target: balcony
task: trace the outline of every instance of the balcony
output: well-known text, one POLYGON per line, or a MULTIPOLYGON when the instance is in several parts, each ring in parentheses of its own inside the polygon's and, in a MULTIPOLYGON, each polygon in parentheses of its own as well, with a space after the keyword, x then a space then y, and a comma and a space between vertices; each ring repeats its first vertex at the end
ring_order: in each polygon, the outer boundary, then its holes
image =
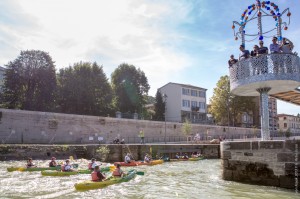
POLYGON ((192 112, 198 112, 200 107, 192 106, 191 109, 192 112))
POLYGON ((293 54, 269 54, 242 60, 238 62, 229 68, 230 75, 230 79, 231 93, 242 96, 259 96, 257 89, 262 88, 272 88, 269 92, 270 95, 283 92, 289 91, 294 89, 300 86, 300 61, 299 57, 293 54))

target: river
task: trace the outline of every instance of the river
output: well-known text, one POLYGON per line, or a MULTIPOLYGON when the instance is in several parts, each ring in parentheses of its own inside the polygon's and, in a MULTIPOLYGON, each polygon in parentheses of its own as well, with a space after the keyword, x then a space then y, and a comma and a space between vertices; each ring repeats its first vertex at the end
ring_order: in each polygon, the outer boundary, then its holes
MULTIPOLYGON (((202 160, 197 162, 187 161, 189 162, 179 162, 165 163, 161 165, 135 167, 140 171, 145 171, 145 176, 138 176, 129 182, 114 185, 101 189, 82 192, 76 191, 74 187, 74 183, 89 179, 89 174, 76 175, 68 177, 50 177, 42 176, 40 172, 7 172, 6 168, 11 166, 24 165, 26 162, 14 161, 8 161, 0 162, 0 198, 59 198, 63 199, 78 198, 144 198, 193 198, 197 199, 201 198, 220 199, 248 198, 267 199, 271 199, 300 198, 300 193, 296 194, 294 190, 290 190, 273 187, 259 186, 244 184, 221 180, 221 164, 220 160, 202 160)), ((38 161, 38 165, 46 165, 48 161, 38 161)))

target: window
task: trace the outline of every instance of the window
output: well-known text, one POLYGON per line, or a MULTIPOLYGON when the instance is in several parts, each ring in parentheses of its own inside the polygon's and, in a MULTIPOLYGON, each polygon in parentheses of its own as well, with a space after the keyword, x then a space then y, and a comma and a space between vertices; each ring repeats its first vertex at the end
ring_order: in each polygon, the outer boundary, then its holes
POLYGON ((199 96, 196 94, 198 93, 197 90, 191 90, 191 96, 197 96, 195 97, 199 96))
POLYGON ((185 95, 190 95, 190 90, 185 88, 182 88, 182 94, 185 95))
POLYGON ((199 97, 205 97, 205 93, 206 95, 205 91, 199 91, 199 97))
POLYGON ((190 101, 188 100, 182 100, 182 106, 185 107, 190 107, 190 101))
POLYGON ((193 107, 197 107, 197 102, 195 101, 191 101, 191 106, 193 107))
POLYGON ((284 128, 287 128, 287 123, 284 123, 284 128))
POLYGON ((200 109, 205 109, 205 103, 203 102, 199 102, 199 105, 200 109))

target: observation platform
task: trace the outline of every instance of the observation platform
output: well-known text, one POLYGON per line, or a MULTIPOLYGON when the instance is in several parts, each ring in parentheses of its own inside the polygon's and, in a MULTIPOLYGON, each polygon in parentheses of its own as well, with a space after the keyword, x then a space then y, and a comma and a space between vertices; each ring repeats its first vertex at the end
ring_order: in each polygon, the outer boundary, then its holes
POLYGON ((260 94, 256 89, 270 88, 268 94, 279 99, 280 99, 300 105, 300 93, 298 89, 300 85, 300 60, 298 56, 294 54, 269 54, 267 55, 262 55, 258 57, 253 57, 239 61, 231 67, 229 67, 230 77, 231 92, 236 95, 243 96, 259 96, 260 94), (285 97, 290 94, 293 97, 285 97))

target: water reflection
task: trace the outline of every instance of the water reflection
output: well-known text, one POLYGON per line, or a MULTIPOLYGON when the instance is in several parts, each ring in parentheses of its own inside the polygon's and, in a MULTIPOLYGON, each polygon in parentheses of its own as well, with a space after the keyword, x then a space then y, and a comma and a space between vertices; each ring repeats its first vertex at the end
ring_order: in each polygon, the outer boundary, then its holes
MULTIPOLYGON (((40 172, 7 172, 6 167, 24 164, 25 162, 14 161, 8 162, 0 162, 0 198, 62 198, 60 199, 70 198, 146 198, 201 198, 224 199, 239 198, 270 198, 274 199, 293 198, 300 198, 300 194, 295 194, 293 190, 289 190, 272 187, 250 185, 221 180, 221 169, 220 160, 204 160, 196 162, 181 162, 167 163, 160 165, 150 167, 146 166, 137 167, 138 170, 145 171, 145 176, 138 176, 130 182, 113 185, 102 189, 83 192, 76 191, 74 187, 74 183, 91 178, 89 174, 76 175, 68 177, 55 177, 41 176, 40 172)), ((40 161, 39 165, 47 164, 49 161, 40 161)))

